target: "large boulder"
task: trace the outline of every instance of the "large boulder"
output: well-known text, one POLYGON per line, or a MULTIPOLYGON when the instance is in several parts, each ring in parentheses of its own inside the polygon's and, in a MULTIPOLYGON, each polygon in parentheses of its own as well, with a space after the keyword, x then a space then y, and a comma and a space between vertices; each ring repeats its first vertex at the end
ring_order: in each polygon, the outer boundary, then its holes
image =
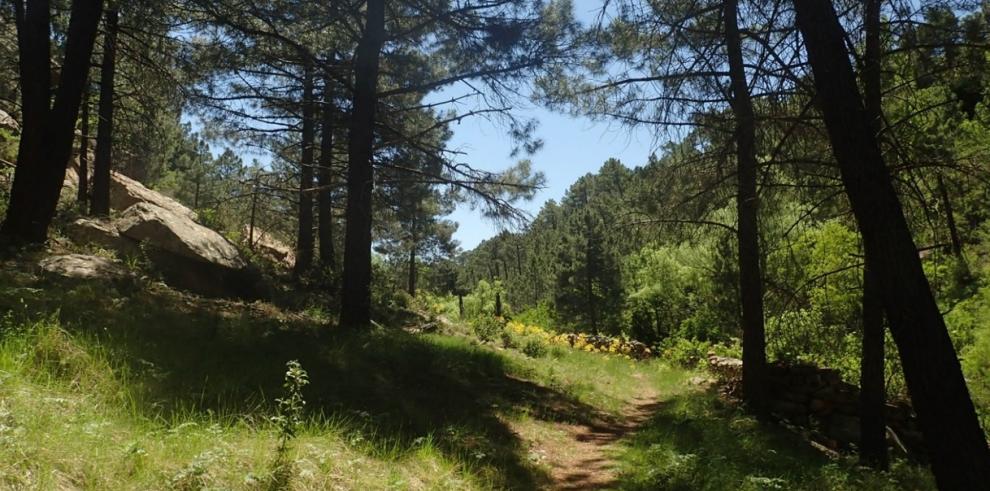
POLYGON ((15 132, 19 132, 20 128, 18 123, 16 119, 15 119, 6 112, 0 109, 0 128, 10 130, 15 132))
POLYGON ((217 232, 196 223, 188 217, 174 212, 169 209, 147 202, 140 202, 126 209, 115 224, 121 235, 139 241, 148 241, 151 245, 182 257, 220 266, 229 269, 242 269, 248 266, 235 246, 217 232))
POLYGON ((39 266, 43 274, 50 277, 73 280, 105 280, 114 281, 129 278, 133 276, 120 262, 97 256, 78 254, 49 256, 39 262, 39 266))
POLYGON ((137 181, 117 172, 112 172, 111 176, 110 199, 110 206, 112 210, 123 211, 138 203, 149 203, 194 221, 198 219, 197 213, 177 201, 158 192, 152 190, 137 181))
POLYGON ((106 219, 90 218, 80 218, 69 224, 65 230, 66 235, 74 242, 78 244, 93 244, 111 250, 122 252, 136 252, 136 244, 133 240, 121 236, 115 224, 106 219))
POLYGON ((288 268, 292 268, 295 263, 295 250, 290 246, 277 239, 267 232, 256 227, 253 231, 247 226, 245 226, 243 235, 249 246, 254 252, 269 259, 273 262, 288 268))
POLYGON ((168 209, 149 203, 142 202, 129 207, 114 223, 121 236, 146 244, 148 256, 170 285, 210 296, 231 296, 245 298, 261 298, 264 290, 260 274, 245 261, 235 246, 218 233, 168 209))

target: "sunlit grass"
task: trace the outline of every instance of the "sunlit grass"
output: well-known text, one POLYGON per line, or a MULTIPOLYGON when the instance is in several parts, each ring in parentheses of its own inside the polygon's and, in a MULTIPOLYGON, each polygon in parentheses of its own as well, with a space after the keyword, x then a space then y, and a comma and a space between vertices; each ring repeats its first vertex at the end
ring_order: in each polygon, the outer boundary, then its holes
POLYGON ((65 288, 41 288, 0 277, 0 307, 8 314, 0 319, 0 488, 53 489, 269 489, 280 433, 271 418, 287 360, 299 360, 312 382, 302 390, 307 402, 304 421, 288 448, 289 489, 535 489, 547 484, 546 454, 566 450, 570 436, 557 425, 620 421, 630 404, 646 398, 666 401, 642 431, 618 441, 610 452, 622 467, 620 487, 632 489, 882 489, 915 485, 924 490, 930 484, 926 473, 900 463, 896 474, 880 475, 825 460, 779 428, 760 425, 687 382, 698 374, 655 359, 637 362, 624 357, 554 346, 544 356, 534 357, 472 338, 464 327, 454 335, 412 335, 389 328, 354 334, 335 331, 316 318, 263 305, 212 303, 145 286, 126 293, 91 284, 65 288))
MULTIPOLYGON (((90 489, 140 489, 265 488, 278 437, 264 406, 224 411, 200 410, 190 403, 152 414, 139 401, 143 385, 128 380, 126 367, 115 370, 107 352, 95 340, 65 332, 54 320, 48 319, 5 331, 0 347, 0 475, 1 486, 40 489, 79 487, 90 489)), ((380 429, 371 414, 341 412, 310 417, 291 446, 290 457, 294 471, 291 486, 296 489, 466 489, 499 487, 504 479, 496 469, 487 469, 476 455, 448 453, 430 433, 410 442, 380 429)))
POLYGON ((764 423, 721 401, 713 392, 682 386, 680 392, 667 399, 654 416, 633 436, 625 440, 618 456, 622 470, 617 488, 635 490, 763 490, 770 489, 793 490, 910 490, 935 489, 930 473, 924 469, 896 460, 890 473, 879 473, 856 466, 854 455, 832 460, 808 446, 797 436, 774 424, 764 423))
POLYGON ((521 369, 521 373, 540 381, 548 386, 560 388, 579 400, 591 406, 615 415, 632 400, 646 393, 660 397, 679 387, 693 374, 689 371, 671 366, 662 360, 633 361, 620 356, 589 353, 578 350, 562 348, 553 350, 550 356, 542 358, 531 358, 512 351, 505 352, 521 369))

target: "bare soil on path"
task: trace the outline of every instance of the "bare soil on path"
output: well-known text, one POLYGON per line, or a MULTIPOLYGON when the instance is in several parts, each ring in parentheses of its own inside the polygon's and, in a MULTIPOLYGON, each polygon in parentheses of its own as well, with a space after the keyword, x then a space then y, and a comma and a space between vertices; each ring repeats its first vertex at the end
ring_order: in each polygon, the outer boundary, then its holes
POLYGON ((566 491, 609 489, 616 485, 618 475, 614 456, 619 440, 637 430, 655 414, 663 404, 656 390, 649 386, 645 380, 638 395, 628 402, 617 418, 600 418, 590 423, 552 423, 554 437, 543 437, 523 438, 529 441, 532 451, 541 457, 542 464, 548 467, 551 480, 544 489, 566 491))

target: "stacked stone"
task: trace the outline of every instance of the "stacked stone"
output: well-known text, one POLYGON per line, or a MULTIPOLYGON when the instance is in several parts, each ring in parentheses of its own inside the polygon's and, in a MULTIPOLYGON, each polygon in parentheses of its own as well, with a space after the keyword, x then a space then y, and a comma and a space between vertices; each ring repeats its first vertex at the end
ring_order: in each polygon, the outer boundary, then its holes
MULTIPOLYGON (((830 449, 837 450, 847 450, 857 445, 860 437, 859 404, 859 388, 842 380, 837 370, 804 364, 791 365, 778 363, 770 366, 768 376, 771 414, 793 425, 806 429, 812 440, 830 449)), ((904 400, 886 404, 885 415, 891 447, 913 456, 920 457, 923 453, 923 443, 912 408, 904 400)), ((731 394, 737 395, 741 381, 742 365, 741 360, 709 354, 709 367, 731 394)))

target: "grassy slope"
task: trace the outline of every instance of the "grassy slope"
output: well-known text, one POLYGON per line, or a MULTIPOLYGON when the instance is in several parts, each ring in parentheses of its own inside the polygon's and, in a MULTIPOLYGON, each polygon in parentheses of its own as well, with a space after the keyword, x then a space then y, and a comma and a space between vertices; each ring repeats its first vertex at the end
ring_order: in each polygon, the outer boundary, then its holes
POLYGON ((264 304, 246 305, 204 301, 150 285, 38 285, 32 277, 7 268, 0 273, 0 312, 6 311, 0 343, 0 487, 114 489, 262 489, 272 483, 271 472, 278 436, 270 420, 287 359, 299 359, 312 381, 305 391, 307 418, 289 453, 293 471, 287 485, 295 489, 531 489, 547 483, 547 470, 514 428, 527 428, 526 434, 555 435, 554 422, 581 422, 617 416, 646 383, 668 402, 642 432, 626 440, 616 455, 623 472, 618 487, 633 489, 723 489, 730 488, 875 489, 931 486, 925 473, 903 466, 888 476, 856 471, 846 462, 830 463, 778 429, 762 427, 685 381, 693 374, 655 361, 643 363, 562 349, 536 360, 510 350, 496 350, 463 336, 415 336, 388 329, 362 334, 335 332, 323 326, 319 314, 286 313, 264 304))

